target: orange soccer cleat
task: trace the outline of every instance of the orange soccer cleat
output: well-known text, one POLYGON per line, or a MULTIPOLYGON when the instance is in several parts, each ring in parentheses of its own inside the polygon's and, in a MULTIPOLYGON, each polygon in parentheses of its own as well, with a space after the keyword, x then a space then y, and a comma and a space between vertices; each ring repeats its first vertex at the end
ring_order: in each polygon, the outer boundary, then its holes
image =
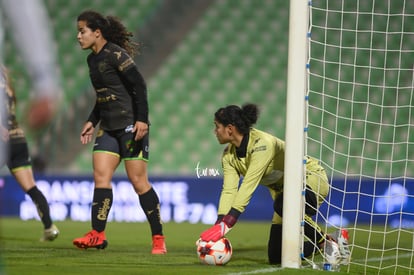
POLYGON ((104 249, 107 247, 108 243, 106 239, 104 231, 100 232, 95 231, 97 230, 91 230, 82 237, 74 239, 73 244, 79 248, 83 249, 92 248, 100 249, 104 249))
POLYGON ((167 252, 166 246, 165 243, 165 237, 161 235, 154 235, 152 238, 152 254, 166 254, 167 252))

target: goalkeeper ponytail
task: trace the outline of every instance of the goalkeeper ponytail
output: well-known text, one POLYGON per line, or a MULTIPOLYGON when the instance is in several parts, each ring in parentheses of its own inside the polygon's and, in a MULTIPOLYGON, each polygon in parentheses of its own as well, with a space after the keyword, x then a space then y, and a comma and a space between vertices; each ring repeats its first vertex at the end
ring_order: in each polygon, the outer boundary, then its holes
POLYGON ((241 134, 247 134, 252 126, 257 122, 259 114, 258 106, 254 104, 249 103, 240 107, 236 105, 230 105, 221 108, 216 111, 215 116, 215 120, 222 124, 226 126, 230 124, 234 125, 241 134))

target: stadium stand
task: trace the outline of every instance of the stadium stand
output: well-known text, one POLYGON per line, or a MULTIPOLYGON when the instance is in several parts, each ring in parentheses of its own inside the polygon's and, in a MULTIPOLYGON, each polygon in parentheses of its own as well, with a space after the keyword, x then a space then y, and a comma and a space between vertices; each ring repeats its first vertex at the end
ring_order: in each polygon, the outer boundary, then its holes
MULTIPOLYGON (((80 52, 76 39, 76 17, 83 9, 92 9, 120 17, 130 30, 135 30, 139 41, 143 43, 142 55, 136 57, 137 64, 147 80, 149 90, 151 129, 151 147, 149 173, 155 175, 193 175, 197 166, 203 168, 220 169, 220 157, 223 147, 218 144, 213 133, 213 114, 216 109, 227 104, 241 104, 252 101, 261 107, 262 113, 257 127, 284 138, 288 42, 288 1, 217 0, 213 1, 193 0, 160 0, 156 1, 142 0, 122 0, 118 1, 102 0, 85 1, 75 0, 69 2, 46 0, 56 37, 65 94, 65 103, 52 128, 38 136, 30 136, 35 153, 44 152, 48 160, 48 171, 55 173, 91 173, 90 146, 80 146, 78 135, 83 122, 90 110, 94 95, 89 80, 85 58, 88 52, 80 52)), ((22 109, 27 98, 29 85, 23 69, 24 65, 19 56, 14 55, 14 47, 7 33, 6 42, 6 62, 12 70, 22 109)), ((387 60, 388 64, 407 63, 410 59, 398 60, 398 53, 393 61, 387 60)), ((353 73, 343 69, 343 79, 352 79, 353 73)), ((390 93, 386 99, 378 98, 378 102, 391 102, 395 100, 390 93)), ((368 56, 361 55, 357 57, 361 64, 366 64, 368 56)), ((312 89, 321 89, 321 83, 311 82, 312 89)), ((336 161, 344 165, 349 165, 339 154, 336 161)), ((374 108, 370 108, 370 117, 379 117, 374 108)), ((351 111, 342 105, 339 113, 345 114, 351 111)), ((395 137, 384 134, 382 139, 390 141, 395 137)), ((352 43, 352 34, 343 38, 348 43, 352 43)), ((356 76, 362 79, 367 77, 366 72, 362 72, 356 76)), ((347 150, 346 144, 339 144, 338 150, 347 150)), ((398 99, 409 103, 411 98, 403 97, 398 99)), ((344 63, 350 57, 343 53, 342 59, 344 63)), ((326 137, 326 144, 334 142, 331 137, 326 137)), ((334 126, 335 119, 324 122, 334 126)), ((393 153, 406 154, 402 148, 393 153)), ((338 56, 338 52, 326 52, 332 56, 338 56)), ((383 59, 379 56, 372 59, 378 62, 383 59)), ((347 129, 349 125, 343 124, 339 129, 347 129)), ((377 129, 374 124, 370 132, 375 133, 377 129)), ((371 79, 380 83, 380 76, 371 79)), ((350 150, 359 150, 360 146, 356 145, 350 150)), ((328 81, 324 85, 331 85, 337 85, 328 81)), ((19 112, 20 120, 25 118, 19 112)), ((378 46, 385 41, 377 41, 378 46)), ((385 64, 376 64, 379 68, 385 64)), ((321 50, 313 47, 312 51, 321 50)))
MULTIPOLYGON (((65 105, 54 124, 36 143, 37 151, 44 152, 48 158, 48 171, 55 173, 91 173, 90 146, 80 147, 78 134, 94 98, 89 82, 85 59, 87 52, 80 51, 76 41, 76 17, 80 11, 89 8, 96 9, 104 13, 121 17, 129 28, 137 30, 139 40, 143 39, 144 47, 143 54, 137 58, 137 62, 147 80, 149 89, 151 129, 151 147, 149 173, 155 175, 193 175, 197 166, 203 168, 220 169, 220 155, 224 148, 217 143, 213 133, 213 114, 216 109, 228 104, 256 103, 261 107, 262 112, 258 127, 284 137, 288 23, 288 2, 236 0, 224 1, 195 1, 116 1, 97 0, 86 2, 80 0, 67 2, 47 0, 55 31, 66 97, 65 105)), ((10 63, 14 70, 21 71, 22 62, 13 56, 13 47, 9 45, 7 49, 10 63)), ((19 80, 22 90, 27 90, 28 85, 24 80, 19 80)))

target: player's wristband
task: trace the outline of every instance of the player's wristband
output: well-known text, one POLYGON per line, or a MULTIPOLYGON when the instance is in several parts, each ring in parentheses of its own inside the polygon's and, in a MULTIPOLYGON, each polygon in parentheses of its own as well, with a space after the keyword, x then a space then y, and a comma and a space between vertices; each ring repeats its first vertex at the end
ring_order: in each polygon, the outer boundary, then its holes
POLYGON ((219 224, 223 219, 224 217, 224 215, 218 215, 218 217, 215 223, 215 224, 219 224))
POLYGON ((237 218, 229 214, 223 217, 222 222, 224 222, 229 228, 233 227, 233 225, 237 222, 237 218))
POLYGON ((227 227, 232 227, 237 221, 239 217, 241 214, 242 213, 234 208, 231 208, 227 215, 224 216, 222 220, 224 222, 229 226, 227 227))

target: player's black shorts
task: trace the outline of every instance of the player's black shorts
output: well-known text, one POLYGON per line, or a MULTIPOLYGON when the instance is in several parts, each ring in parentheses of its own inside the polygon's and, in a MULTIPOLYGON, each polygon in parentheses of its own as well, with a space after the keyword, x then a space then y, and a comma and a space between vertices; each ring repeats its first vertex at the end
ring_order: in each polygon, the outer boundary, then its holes
POLYGON ((22 142, 16 143, 11 142, 9 145, 8 150, 9 148, 8 154, 9 152, 8 158, 7 165, 10 170, 12 172, 20 168, 25 167, 31 166, 31 160, 29 152, 27 143, 26 142, 22 142))
POLYGON ((134 140, 135 134, 129 131, 132 128, 128 127, 126 129, 111 131, 106 131, 100 128, 95 139, 95 144, 93 148, 93 152, 105 152, 112 153, 118 155, 121 159, 128 160, 138 159, 148 161, 149 155, 149 134, 147 134, 141 139, 137 141, 134 140))
POLYGON ((32 165, 27 142, 23 131, 16 123, 12 129, 9 129, 9 140, 6 142, 0 139, 0 146, 6 151, 2 153, 7 156, 1 159, 2 163, 0 163, 0 169, 6 164, 11 172, 15 172, 14 171, 24 167, 30 167, 32 165))

